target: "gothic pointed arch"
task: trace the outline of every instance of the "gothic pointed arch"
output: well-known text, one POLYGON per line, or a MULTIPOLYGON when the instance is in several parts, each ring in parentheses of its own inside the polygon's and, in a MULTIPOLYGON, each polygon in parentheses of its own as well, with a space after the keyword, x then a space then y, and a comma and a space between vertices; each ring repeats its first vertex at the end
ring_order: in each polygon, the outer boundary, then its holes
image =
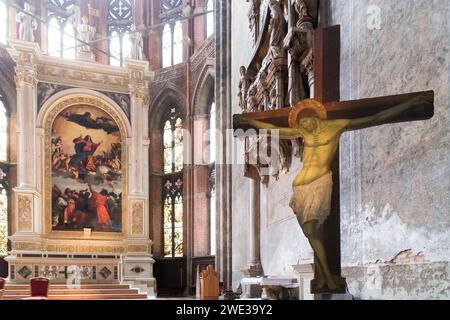
POLYGON ((186 95, 175 86, 171 84, 166 84, 159 93, 153 100, 150 105, 149 114, 149 129, 152 130, 159 128, 161 120, 164 115, 166 106, 176 106, 181 113, 185 116, 186 112, 185 113, 186 95))
POLYGON ((215 75, 214 66, 210 65, 205 65, 201 71, 201 75, 198 79, 194 91, 192 103, 194 110, 194 115, 205 115, 209 113, 208 109, 209 109, 211 103, 214 98, 215 79, 215 75))

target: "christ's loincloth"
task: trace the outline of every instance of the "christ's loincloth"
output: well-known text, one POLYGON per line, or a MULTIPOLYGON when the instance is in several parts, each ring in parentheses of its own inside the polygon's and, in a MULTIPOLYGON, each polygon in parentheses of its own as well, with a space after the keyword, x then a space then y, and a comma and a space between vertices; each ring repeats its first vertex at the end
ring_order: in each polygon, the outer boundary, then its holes
POLYGON ((332 181, 332 173, 330 172, 317 180, 307 185, 298 186, 293 188, 294 193, 290 202, 290 206, 293 210, 297 217, 301 226, 308 222, 316 220, 318 221, 317 227, 321 226, 328 217, 330 213, 331 207, 332 181))

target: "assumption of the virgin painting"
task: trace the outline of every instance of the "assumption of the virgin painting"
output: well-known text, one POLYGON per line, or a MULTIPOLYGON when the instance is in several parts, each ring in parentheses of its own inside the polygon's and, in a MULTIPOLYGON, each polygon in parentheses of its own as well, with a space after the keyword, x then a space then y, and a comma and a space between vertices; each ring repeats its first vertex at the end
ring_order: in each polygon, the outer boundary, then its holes
POLYGON ((54 231, 62 231, 67 230, 74 231, 89 228, 94 231, 113 232, 121 232, 122 202, 122 188, 121 137, 119 128, 113 119, 104 111, 96 107, 83 105, 77 105, 67 108, 58 114, 52 126, 52 153, 51 157, 52 165, 52 226, 54 231))

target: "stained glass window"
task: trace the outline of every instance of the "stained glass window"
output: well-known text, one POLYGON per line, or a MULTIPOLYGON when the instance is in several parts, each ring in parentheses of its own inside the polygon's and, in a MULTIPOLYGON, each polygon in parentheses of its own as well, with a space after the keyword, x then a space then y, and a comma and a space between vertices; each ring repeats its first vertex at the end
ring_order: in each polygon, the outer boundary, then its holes
POLYGON ((76 38, 75 23, 79 17, 79 12, 78 0, 47 0, 45 4, 47 11, 47 39, 48 53, 50 56, 61 57, 69 59, 75 58, 76 52, 76 38))
POLYGON ((0 1, 0 43, 5 44, 6 44, 8 35, 8 8, 6 4, 6 3, 0 1))
POLYGON ((164 190, 164 205, 163 209, 164 233, 164 257, 183 257, 183 190, 182 174, 165 177, 164 190))
POLYGON ((7 162, 8 158, 8 119, 6 110, 0 95, 0 256, 6 256, 7 252, 8 220, 8 208, 9 180, 8 182, 9 174, 9 170, 7 162))
POLYGON ((164 244, 164 257, 183 257, 183 216, 184 212, 183 207, 183 121, 176 108, 169 108, 169 112, 163 123, 162 129, 163 141, 163 159, 164 167, 163 190, 163 222, 164 244))
POLYGON ((109 0, 108 7, 108 24, 109 46, 109 52, 110 56, 109 61, 111 65, 120 66, 123 64, 123 59, 129 56, 129 36, 128 34, 131 30, 131 26, 133 23, 133 8, 131 0, 109 0))
POLYGON ((162 40, 162 67, 164 68, 168 67, 172 65, 172 31, 169 24, 165 24, 163 31, 162 40))
POLYGON ((174 26, 173 37, 173 65, 178 64, 183 62, 183 34, 181 21, 177 21, 174 26))
POLYGON ((161 11, 162 13, 167 12, 169 12, 175 9, 180 7, 182 3, 182 0, 161 0, 161 11))
POLYGON ((162 36, 162 67, 165 68, 173 65, 178 64, 183 62, 183 32, 181 20, 174 23, 166 23, 164 26, 162 36))
POLYGON ((183 16, 182 9, 182 0, 161 0, 161 9, 160 18, 164 26, 162 30, 162 60, 161 65, 163 69, 183 62, 183 29, 181 20, 183 16))
POLYGON ((207 12, 206 17, 206 37, 207 37, 211 36, 214 32, 214 0, 208 0, 207 3, 206 8, 207 12))

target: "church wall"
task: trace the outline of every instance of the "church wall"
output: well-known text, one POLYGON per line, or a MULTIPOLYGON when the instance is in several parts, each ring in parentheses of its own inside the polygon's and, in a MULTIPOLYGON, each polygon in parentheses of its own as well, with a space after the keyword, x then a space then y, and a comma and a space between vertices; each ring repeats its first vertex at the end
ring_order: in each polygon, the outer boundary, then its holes
MULTIPOLYGON (((249 208, 250 179, 243 177, 243 166, 239 165, 232 165, 232 231, 232 267, 233 283, 238 283, 242 275, 241 270, 246 266, 248 257, 248 229, 250 213, 249 208)), ((246 2, 234 1, 232 3, 231 37, 233 40, 231 46, 232 53, 231 66, 231 80, 232 114, 240 113, 237 96, 238 92, 239 72, 239 66, 248 64, 251 53, 250 47, 251 41, 251 36, 248 31, 248 24, 247 11, 250 5, 246 2)), ((236 150, 244 150, 244 146, 242 141, 237 141, 236 150)))
POLYGON ((436 112, 433 120, 370 129, 345 135, 341 142, 342 248, 342 263, 352 292, 359 298, 441 298, 450 297, 450 283, 447 273, 450 254, 449 178, 449 109, 448 105, 449 35, 448 23, 449 17, 448 2, 443 0, 422 1, 352 1, 332 0, 330 24, 342 24, 341 95, 343 100, 387 95, 434 89, 436 97, 436 112), (372 15, 367 15, 368 5, 377 5, 381 10, 381 30, 369 30, 372 15), (385 263, 404 250, 412 250, 399 255, 394 265, 385 263), (443 282, 438 286, 432 280, 438 274, 443 282))
MULTIPOLYGON (((450 234, 449 205, 449 125, 448 88, 449 49, 448 4, 445 0, 423 1, 393 1, 385 0, 363 1, 328 0, 329 12, 328 25, 341 24, 341 99, 345 100, 390 95, 434 89, 436 96, 436 115, 432 120, 386 126, 343 135, 341 146, 341 237, 343 274, 347 279, 351 293, 358 299, 446 298, 450 293, 450 283, 448 279, 450 234), (368 11, 370 4, 381 8, 381 30, 368 29, 368 11), (385 263, 402 253, 392 264, 385 263)), ((269 185, 261 187, 261 258, 265 276, 289 276, 293 274, 292 266, 312 259, 312 253, 288 205, 291 194, 291 183, 300 166, 299 159, 294 157, 290 172, 276 181, 271 178, 269 185)), ((233 284, 237 286, 248 258, 248 229, 250 215, 249 208, 249 179, 243 177, 241 166, 233 166, 233 284)), ((250 4, 233 1, 232 32, 232 113, 239 113, 238 100, 239 66, 248 64, 251 54, 251 38, 246 14, 250 4)), ((243 145, 239 142, 236 150, 243 150, 243 145)))

